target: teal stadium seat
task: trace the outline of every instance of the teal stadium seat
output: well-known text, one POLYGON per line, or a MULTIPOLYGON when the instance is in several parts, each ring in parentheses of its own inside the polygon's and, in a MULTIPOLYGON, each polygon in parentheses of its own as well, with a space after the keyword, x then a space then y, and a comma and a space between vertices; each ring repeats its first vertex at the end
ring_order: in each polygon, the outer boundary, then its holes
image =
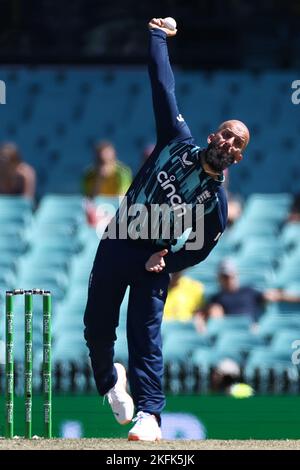
POLYGON ((93 264, 93 257, 87 256, 81 253, 80 255, 74 257, 72 264, 72 268, 70 274, 70 283, 75 286, 79 284, 87 285, 92 268, 93 264))
POLYGON ((62 300, 65 295, 68 283, 68 278, 64 272, 57 272, 47 270, 43 272, 39 270, 32 272, 25 272, 16 278, 17 285, 22 286, 19 288, 28 289, 39 288, 51 291, 53 298, 54 302, 62 300))
POLYGON ((272 352, 282 356, 282 357, 286 357, 286 361, 290 359, 293 351, 292 344, 295 340, 300 340, 300 336, 299 333, 300 329, 279 329, 274 335, 272 340, 270 344, 270 348, 272 352))
POLYGON ((213 348, 202 347, 196 349, 192 355, 191 360, 192 365, 196 367, 200 370, 202 374, 208 375, 211 368, 216 366, 222 359, 228 358, 234 360, 237 364, 242 364, 243 358, 241 352, 236 349, 232 348, 228 349, 225 351, 218 351, 213 348))
POLYGON ((234 260, 237 267, 240 284, 243 286, 251 286, 256 288, 261 291, 264 291, 269 284, 273 281, 274 275, 274 271, 269 259, 265 260, 261 259, 256 264, 256 256, 254 259, 246 257, 248 258, 242 259, 241 258, 234 260))
POLYGON ((31 238, 34 240, 38 240, 46 238, 62 237, 60 238, 78 236, 78 232, 77 227, 73 226, 68 223, 58 222, 49 223, 45 222, 38 223, 38 222, 33 225, 31 232, 31 238))
POLYGON ((199 348, 201 346, 208 346, 210 343, 209 339, 206 335, 202 335, 195 331, 184 330, 180 331, 179 329, 167 335, 163 342, 163 349, 164 361, 165 363, 172 362, 179 362, 185 364, 187 364, 189 360, 195 349, 199 348))
POLYGON ((31 212, 33 209, 33 200, 30 198, 25 197, 21 196, 5 195, 0 195, 0 215, 3 209, 6 213, 6 211, 10 210, 14 212, 23 212, 23 211, 27 212, 27 211, 31 212))
POLYGON ((71 261, 68 251, 67 253, 61 252, 49 252, 45 250, 37 248, 30 252, 20 258, 19 265, 19 272, 34 271, 40 270, 45 271, 47 270, 56 272, 57 271, 68 273, 71 265, 71 261))
POLYGON ((266 239, 254 236, 246 238, 243 242, 241 248, 238 253, 239 258, 244 259, 254 258, 258 263, 261 257, 264 261, 275 258, 273 256, 280 256, 283 252, 283 247, 281 241, 277 238, 266 239))
MULTIPOLYGON (((294 281, 296 282, 291 281, 293 282, 289 282, 289 284, 285 286, 285 288, 286 292, 292 295, 299 296, 300 294, 300 281, 294 281)), ((289 307, 285 310, 290 310, 290 308, 288 308, 293 304, 289 303, 289 307)), ((297 308, 299 305, 298 303, 297 308)))
POLYGON ((24 253, 25 253, 28 247, 28 244, 26 238, 18 235, 17 233, 15 236, 10 235, 6 236, 0 235, 0 253, 4 252, 5 253, 11 253, 12 255, 19 256, 24 253))
POLYGON ((62 207, 71 211, 81 211, 84 203, 84 198, 79 194, 64 195, 56 194, 48 194, 44 196, 40 205, 40 209, 45 210, 62 207))
POLYGON ((300 317, 300 302, 278 302, 278 303, 274 305, 274 309, 276 309, 279 314, 283 314, 287 315, 291 314, 292 315, 298 314, 300 317))
POLYGON ((278 223, 282 222, 285 218, 287 214, 291 201, 291 195, 287 193, 278 193, 276 194, 253 194, 249 196, 245 205, 243 214, 243 218, 256 223, 259 221, 263 223, 267 223, 269 224, 273 222, 278 223))
POLYGON ((282 329, 295 329, 298 331, 300 328, 300 315, 296 313, 297 314, 281 314, 272 313, 263 315, 258 323, 258 334, 266 338, 272 338, 276 332, 282 329))
POLYGON ((14 285, 16 280, 16 276, 15 271, 9 268, 5 268, 7 269, 1 269, 0 272, 0 285, 5 285, 9 286, 10 285, 14 285))
POLYGON ((287 358, 286 354, 278 354, 272 351, 267 348, 263 348, 254 350, 249 356, 244 370, 244 374, 247 381, 253 382, 254 377, 257 370, 258 370, 263 380, 268 380, 270 371, 271 370, 278 374, 282 374, 286 371, 290 369, 292 373, 297 373, 297 368, 292 364, 291 357, 287 358))
POLYGON ((196 331, 194 323, 191 321, 182 322, 180 321, 169 321, 163 320, 161 329, 163 338, 172 337, 173 332, 174 334, 179 333, 189 331, 187 332, 192 332, 192 334, 196 331))
POLYGON ((299 246, 300 240, 300 223, 289 223, 285 224, 280 234, 280 239, 282 243, 286 250, 292 250, 299 246))
POLYGON ((114 349, 115 352, 114 357, 114 362, 119 362, 123 364, 126 367, 128 363, 128 350, 126 332, 124 331, 118 331, 117 338, 114 349))
POLYGON ((123 334, 126 330, 127 320, 127 316, 128 304, 129 300, 130 288, 128 287, 126 291, 122 302, 120 308, 119 324, 117 332, 118 331, 122 332, 120 333, 123 334))
POLYGON ((64 300, 57 305, 56 313, 53 319, 53 330, 58 332, 62 331, 66 328, 70 331, 74 331, 79 330, 83 332, 83 317, 85 309, 87 298, 87 284, 83 287, 75 289, 70 289, 66 296, 64 300))
POLYGON ((6 205, 2 205, 2 208, 0 205, 0 221, 3 226, 7 225, 12 224, 21 228, 29 227, 32 221, 32 213, 30 209, 20 209, 19 207, 15 206, 6 205))
POLYGON ((82 224, 82 225, 78 227, 77 235, 80 241, 84 244, 85 252, 86 255, 92 251, 94 250, 94 255, 95 253, 97 248, 100 240, 100 238, 95 227, 90 226, 86 224, 82 224))
POLYGON ((106 209, 112 209, 113 207, 115 211, 117 210, 123 198, 123 196, 111 196, 99 195, 93 198, 93 203, 96 207, 103 206, 108 208, 106 209))
POLYGON ((11 269, 15 272, 16 272, 18 264, 14 253, 8 252, 1 252, 0 261, 0 269, 11 269))
POLYGON ((80 240, 76 237, 62 237, 58 235, 53 234, 39 239, 36 239, 33 248, 32 253, 35 251, 41 251, 51 253, 59 253, 63 254, 71 256, 71 255, 79 253, 82 249, 82 244, 80 240))
POLYGON ((251 352, 244 369, 244 377, 247 382, 254 385, 259 377, 260 393, 268 393, 271 379, 273 383, 272 388, 276 393, 286 393, 285 387, 286 385, 286 378, 288 378, 290 389, 297 391, 300 377, 299 368, 293 364, 291 359, 293 350, 289 347, 290 351, 280 349, 284 342, 279 337, 279 341, 275 340, 274 344, 275 348, 259 348, 251 352))
POLYGON ((250 351, 254 349, 258 346, 264 345, 264 341, 262 337, 247 331, 231 331, 229 330, 222 333, 218 338, 214 345, 214 349, 220 353, 227 355, 231 350, 234 352, 240 353, 243 357, 249 354, 250 351))
POLYGON ((274 277, 273 286, 279 288, 288 289, 290 284, 297 282, 300 282, 300 274, 298 262, 299 258, 295 252, 294 259, 298 261, 289 264, 286 262, 274 273, 274 277))
POLYGON ((253 237, 265 239, 267 238, 273 240, 277 235, 279 230, 278 227, 263 221, 256 222, 255 224, 249 221, 244 218, 239 219, 230 230, 230 241, 232 245, 244 244, 247 239, 253 237))
POLYGON ((36 221, 38 224, 45 223, 52 223, 71 224, 76 226, 85 221, 84 207, 83 202, 83 198, 77 195, 75 196, 59 196, 51 195, 49 196, 45 196, 42 200, 36 214, 36 221))
POLYGON ((252 322, 250 316, 244 315, 227 315, 221 318, 210 318, 207 323, 207 335, 213 339, 224 333, 225 331, 232 330, 248 332, 252 322))
POLYGON ((229 358, 235 361, 239 364, 243 364, 248 354, 264 343, 263 339, 247 331, 228 330, 223 332, 217 339, 212 348, 197 348, 192 356, 192 360, 193 364, 199 367, 203 371, 208 372, 210 368, 216 366, 219 361, 226 358, 229 358))
POLYGON ((53 363, 60 362, 66 362, 71 361, 80 365, 81 365, 88 360, 88 350, 86 346, 84 338, 78 336, 74 337, 70 335, 67 336, 62 334, 55 342, 52 349, 52 359, 53 363))

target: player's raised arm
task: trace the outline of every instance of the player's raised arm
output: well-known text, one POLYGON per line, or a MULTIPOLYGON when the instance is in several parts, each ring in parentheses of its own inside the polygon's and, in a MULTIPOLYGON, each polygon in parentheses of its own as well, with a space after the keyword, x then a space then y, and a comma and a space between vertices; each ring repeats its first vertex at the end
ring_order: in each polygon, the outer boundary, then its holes
POLYGON ((176 35, 178 29, 169 29, 161 18, 153 18, 148 24, 150 36, 149 49, 149 73, 151 82, 153 103, 156 124, 157 136, 157 144, 166 145, 171 142, 192 138, 190 131, 184 120, 179 112, 176 100, 175 91, 175 81, 173 72, 170 63, 167 44, 167 37, 171 37, 176 35))

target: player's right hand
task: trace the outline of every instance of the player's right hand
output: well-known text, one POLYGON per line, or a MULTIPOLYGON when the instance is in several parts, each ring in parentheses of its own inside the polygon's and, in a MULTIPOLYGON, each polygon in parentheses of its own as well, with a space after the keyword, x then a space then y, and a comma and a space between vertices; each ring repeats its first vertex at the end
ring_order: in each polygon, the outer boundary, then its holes
POLYGON ((164 22, 162 18, 152 18, 148 24, 148 28, 151 29, 155 28, 163 30, 167 35, 169 37, 175 36, 177 33, 177 29, 173 30, 171 30, 168 28, 164 27, 164 22))
POLYGON ((164 256, 166 256, 169 250, 165 249, 164 249, 150 256, 148 260, 145 265, 146 270, 150 272, 154 272, 158 273, 162 271, 164 269, 165 265, 164 256))

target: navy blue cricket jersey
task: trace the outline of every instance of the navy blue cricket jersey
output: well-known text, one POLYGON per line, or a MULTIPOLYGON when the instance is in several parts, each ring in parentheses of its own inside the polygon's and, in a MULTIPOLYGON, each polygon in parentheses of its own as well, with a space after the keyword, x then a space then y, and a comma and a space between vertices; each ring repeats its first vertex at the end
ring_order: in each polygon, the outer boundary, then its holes
MULTIPOLYGON (((149 69, 157 134, 157 144, 152 154, 140 170, 135 178, 126 195, 127 211, 120 209, 116 216, 117 223, 127 225, 129 238, 134 239, 138 230, 143 234, 144 224, 149 224, 149 218, 138 217, 138 224, 134 223, 136 214, 128 217, 128 208, 133 205, 140 204, 149 209, 148 216, 153 205, 166 205, 171 208, 170 231, 170 237, 165 237, 163 232, 158 237, 143 239, 142 242, 153 247, 153 253, 163 248, 168 248, 169 252, 165 259, 167 272, 175 272, 196 264, 205 259, 218 241, 226 226, 227 218, 227 204, 225 192, 221 185, 224 180, 223 174, 216 180, 206 173, 202 166, 200 156, 200 147, 194 144, 194 140, 188 127, 178 109, 175 94, 175 82, 169 59, 167 46, 166 35, 163 31, 154 28, 150 33, 149 69), (185 214, 186 208, 190 209, 191 217, 190 230, 195 231, 198 226, 198 213, 196 209, 199 204, 203 205, 202 221, 204 228, 204 243, 201 249, 197 250, 186 249, 186 242, 191 240, 192 233, 179 250, 177 246, 178 238, 174 238, 174 226, 185 214)), ((161 227, 163 220, 163 214, 150 226, 156 223, 161 227)), ((137 243, 142 240, 136 239, 137 243)))

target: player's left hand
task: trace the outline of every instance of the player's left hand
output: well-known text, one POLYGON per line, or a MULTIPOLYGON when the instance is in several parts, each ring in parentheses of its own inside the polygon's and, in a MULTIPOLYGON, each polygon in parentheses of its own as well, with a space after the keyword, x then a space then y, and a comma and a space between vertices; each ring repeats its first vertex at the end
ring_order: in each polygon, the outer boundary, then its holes
POLYGON ((151 255, 147 262, 146 261, 145 267, 147 271, 159 273, 160 272, 164 269, 165 265, 164 256, 166 256, 169 250, 165 249, 151 255))

